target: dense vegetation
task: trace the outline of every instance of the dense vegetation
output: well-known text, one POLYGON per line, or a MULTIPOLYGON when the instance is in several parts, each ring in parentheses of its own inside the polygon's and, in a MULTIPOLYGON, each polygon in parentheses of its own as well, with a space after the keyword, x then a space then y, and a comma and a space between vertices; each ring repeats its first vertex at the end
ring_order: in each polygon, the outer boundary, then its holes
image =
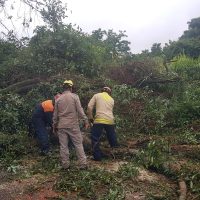
MULTIPOLYGON (((90 34, 84 33, 81 29, 70 24, 63 24, 62 20, 65 16, 65 9, 61 6, 60 1, 50 1, 49 7, 41 11, 42 18, 47 25, 36 28, 32 37, 28 38, 17 39, 10 33, 7 38, 0 38, 0 106, 1 110, 0 117, 0 157, 3 167, 14 173, 18 170, 18 160, 25 156, 34 154, 35 150, 28 137, 28 126, 35 104, 48 98, 52 98, 57 92, 61 92, 62 81, 69 78, 75 82, 76 91, 79 95, 84 108, 86 109, 88 101, 104 84, 112 87, 115 105, 116 128, 119 135, 119 139, 121 143, 138 138, 148 143, 141 147, 135 159, 122 155, 125 161, 132 161, 127 165, 122 167, 118 173, 110 175, 100 171, 91 170, 87 173, 77 172, 79 176, 70 175, 69 179, 73 179, 73 184, 68 182, 64 178, 56 182, 55 189, 61 191, 79 191, 78 195, 89 198, 95 195, 96 188, 92 187, 95 181, 99 181, 99 185, 113 183, 110 187, 105 187, 103 193, 108 194, 100 197, 103 199, 124 199, 124 188, 118 183, 122 180, 126 181, 129 177, 135 177, 138 173, 135 163, 148 169, 152 169, 167 176, 172 178, 185 180, 191 194, 198 198, 200 194, 199 186, 200 180, 199 146, 200 138, 200 24, 200 18, 191 19, 188 28, 177 41, 171 41, 162 48, 160 42, 152 45, 151 51, 145 50, 140 54, 132 54, 124 30, 116 33, 112 30, 95 30, 90 34), (178 158, 172 149, 176 149, 174 145, 183 145, 195 145, 195 150, 190 153, 186 152, 178 158), (183 158, 192 159, 187 163, 181 164, 178 171, 169 166, 175 158, 177 162, 183 158), (83 180, 86 176, 89 183, 86 188, 83 180), (58 10, 57 15, 51 10, 58 10), (82 177, 81 181, 78 177, 82 177)), ((48 166, 42 166, 43 170, 54 172, 58 163, 57 158, 52 158, 48 166)), ((37 172, 37 166, 33 169, 33 173, 37 172)), ((161 199, 170 199, 169 195, 161 199)), ((150 195, 148 199, 155 199, 150 195)), ((4 5, 2 0, 0 6, 4 5)))

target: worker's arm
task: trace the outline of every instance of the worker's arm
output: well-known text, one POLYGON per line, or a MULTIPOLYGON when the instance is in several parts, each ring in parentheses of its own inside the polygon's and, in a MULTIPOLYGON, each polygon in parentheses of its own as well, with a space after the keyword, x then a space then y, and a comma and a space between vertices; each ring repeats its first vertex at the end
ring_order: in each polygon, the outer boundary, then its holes
POLYGON ((57 102, 55 102, 53 114, 53 131, 55 134, 57 130, 58 120, 58 107, 57 102))
POLYGON ((77 94, 76 97, 76 107, 78 114, 79 118, 83 120, 84 120, 85 127, 86 129, 90 126, 89 125, 88 119, 81 105, 80 99, 79 98, 77 94))
POLYGON ((87 114, 90 121, 92 122, 94 118, 93 117, 93 110, 96 103, 96 95, 94 95, 90 101, 89 101, 87 109, 87 114))

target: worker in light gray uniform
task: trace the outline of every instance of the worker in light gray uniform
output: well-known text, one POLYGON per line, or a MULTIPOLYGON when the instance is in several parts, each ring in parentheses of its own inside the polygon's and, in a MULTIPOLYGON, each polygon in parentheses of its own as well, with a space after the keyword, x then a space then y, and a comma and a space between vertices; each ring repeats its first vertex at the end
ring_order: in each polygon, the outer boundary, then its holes
POLYGON ((54 132, 57 132, 59 138, 60 148, 60 154, 61 158, 62 166, 64 169, 68 169, 70 166, 69 153, 68 144, 69 138, 70 138, 75 147, 76 154, 78 158, 80 167, 80 169, 85 169, 87 166, 86 156, 84 151, 82 135, 79 126, 79 120, 83 120, 84 121, 84 125, 86 129, 90 126, 89 125, 87 117, 84 112, 79 99, 78 95, 72 93, 72 89, 73 83, 71 80, 66 80, 63 84, 64 90, 65 90, 62 94, 60 98, 55 102, 53 118, 53 126, 54 132))

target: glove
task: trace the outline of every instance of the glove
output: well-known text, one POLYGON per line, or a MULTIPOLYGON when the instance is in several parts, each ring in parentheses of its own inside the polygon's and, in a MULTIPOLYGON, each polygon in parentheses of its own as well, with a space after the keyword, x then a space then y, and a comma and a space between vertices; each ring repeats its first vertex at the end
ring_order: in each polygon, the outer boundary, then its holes
POLYGON ((90 127, 90 124, 87 122, 85 122, 84 126, 86 130, 90 127))

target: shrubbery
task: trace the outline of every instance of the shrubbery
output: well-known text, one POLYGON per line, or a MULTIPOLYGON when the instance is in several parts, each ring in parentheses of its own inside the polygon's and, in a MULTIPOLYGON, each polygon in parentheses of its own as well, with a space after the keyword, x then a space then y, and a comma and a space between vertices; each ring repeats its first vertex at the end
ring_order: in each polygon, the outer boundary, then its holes
POLYGON ((170 66, 172 70, 173 70, 180 76, 185 80, 188 81, 200 80, 200 56, 198 59, 194 59, 190 57, 184 56, 186 55, 182 55, 175 58, 174 57, 175 62, 172 62, 172 64, 170 66))
POLYGON ((25 106, 25 102, 23 98, 15 94, 0 94, 0 110, 1 108, 0 117, 0 124, 1 124, 0 128, 0 132, 11 133, 16 133, 22 130, 24 130, 25 126, 25 122, 27 118, 27 111, 25 106))

